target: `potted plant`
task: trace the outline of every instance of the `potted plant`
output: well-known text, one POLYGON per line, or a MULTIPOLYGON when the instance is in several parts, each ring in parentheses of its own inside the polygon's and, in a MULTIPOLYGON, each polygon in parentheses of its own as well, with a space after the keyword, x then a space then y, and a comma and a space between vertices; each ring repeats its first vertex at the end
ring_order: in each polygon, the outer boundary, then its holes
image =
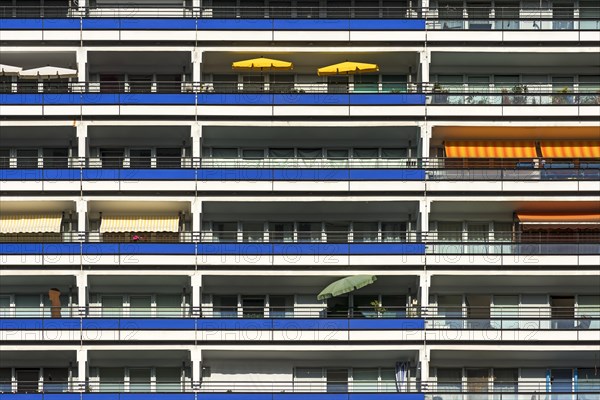
POLYGON ((385 309, 380 301, 376 299, 376 300, 371 301, 370 304, 377 315, 377 317, 381 317, 387 310, 385 309))
POLYGON ((527 96, 528 90, 527 86, 523 85, 516 85, 511 89, 512 95, 513 93, 512 100, 512 104, 526 104, 527 100, 527 96))
POLYGON ((570 91, 569 87, 563 87, 563 88, 559 90, 556 92, 557 94, 553 96, 552 101, 553 104, 570 104, 572 101, 571 97, 567 95, 570 91))

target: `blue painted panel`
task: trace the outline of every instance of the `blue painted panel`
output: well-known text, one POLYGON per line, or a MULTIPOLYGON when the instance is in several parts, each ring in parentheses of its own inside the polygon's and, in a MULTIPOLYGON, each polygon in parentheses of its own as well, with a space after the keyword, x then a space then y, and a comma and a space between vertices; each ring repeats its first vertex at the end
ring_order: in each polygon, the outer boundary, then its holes
POLYGON ((0 243, 0 254, 11 255, 42 255, 42 244, 34 243, 0 243))
POLYGON ((320 30, 324 31, 333 30, 348 30, 350 26, 350 21, 347 19, 275 19, 273 22, 273 30, 320 30))
POLYGON ((190 318, 185 319, 183 318, 167 318, 163 319, 157 318, 158 319, 152 318, 145 319, 139 318, 122 318, 120 321, 120 328, 123 329, 157 330, 194 330, 196 326, 195 320, 190 318))
POLYGON ((268 243, 202 243, 198 245, 198 254, 215 255, 223 254, 236 255, 267 255, 272 253, 272 245, 268 243))
MULTIPOLYGON (((43 254, 48 255, 79 255, 81 251, 81 245, 78 243, 44 243, 43 246, 43 254)), ((53 260, 49 260, 50 264, 53 260)))
POLYGON ((42 396, 44 400, 79 400, 81 399, 81 395, 77 393, 46 393, 42 396))
POLYGON ((81 178, 81 170, 76 168, 70 168, 66 169, 43 169, 43 179, 47 181, 79 181, 81 178))
POLYGON ((350 329, 369 330, 397 330, 406 329, 408 330, 413 329, 420 330, 424 329, 424 319, 406 319, 384 318, 367 318, 365 319, 351 319, 349 323, 350 329))
POLYGON ((235 93, 228 94, 218 93, 204 93, 198 94, 197 98, 198 105, 272 105, 274 95, 270 94, 235 93))
POLYGON ((272 329, 272 323, 270 319, 259 318, 255 319, 233 318, 225 318, 221 319, 198 319, 198 329, 203 330, 268 330, 272 329))
POLYGON ((118 171, 122 180, 195 180, 196 177, 196 173, 194 169, 123 169, 118 171))
POLYGON ((366 181, 373 180, 397 180, 402 181, 425 180, 425 170, 407 169, 350 169, 350 180, 362 180, 366 181))
POLYGON ((292 93, 288 94, 273 94, 273 104, 276 105, 348 105, 350 100, 349 94, 340 94, 318 93, 305 93, 301 94, 297 93, 292 93))
POLYGON ((16 94, 0 94, 0 104, 7 105, 16 105, 29 104, 33 105, 37 104, 41 105, 43 100, 42 94, 22 94, 18 93, 16 94))
POLYGON ((425 395, 421 393, 379 393, 375 395, 371 394, 359 393, 349 393, 349 400, 371 400, 375 397, 376 399, 387 400, 425 400, 425 395))
POLYGON ((118 93, 83 93, 81 96, 81 104, 90 105, 115 105, 119 104, 119 100, 120 96, 118 93))
POLYGON ((354 93, 350 95, 350 105, 424 105, 426 101, 424 94, 394 94, 390 93, 380 94, 370 94, 354 93))
MULTIPOLYGON (((336 400, 348 400, 349 395, 345 393, 273 393, 273 400, 336 400)), ((375 396, 371 393, 371 399, 375 396)))
POLYGON ((42 19, 38 19, 30 18, 32 19, 8 18, 0 19, 0 30, 39 30, 43 28, 43 24, 42 19))
POLYGON ((196 94, 179 93, 173 94, 149 93, 124 93, 120 95, 119 104, 124 105, 130 104, 131 105, 195 105, 196 101, 196 94))
POLYGON ((327 243, 277 243, 273 245, 273 254, 282 255, 343 255, 348 254, 348 244, 340 243, 341 244, 327 243))
POLYGON ((39 330, 43 329, 43 319, 39 318, 10 318, 4 319, 0 319, 0 330, 39 330))
POLYGON ((41 169, 0 169, 0 181, 41 181, 43 178, 43 174, 41 169))
POLYGON ((292 319, 273 319, 273 329, 284 330, 347 330, 349 326, 348 323, 348 319, 326 319, 312 318, 301 319, 296 318, 292 319))
POLYGON ((200 400, 272 400, 272 394, 266 393, 202 393, 198 396, 200 400))
POLYGON ((272 169, 244 169, 240 168, 224 169, 214 169, 211 168, 207 169, 198 169, 198 180, 205 181, 224 181, 228 180, 233 181, 255 181, 272 180, 273 174, 272 169))
POLYGON ((57 19, 50 18, 42 20, 43 24, 43 29, 48 30, 78 30, 81 28, 80 19, 76 18, 68 19, 67 18, 57 19))
POLYGON ((83 393, 82 396, 82 400, 119 400, 119 398, 120 394, 116 393, 83 393))
POLYGON ((425 19, 351 19, 349 25, 351 30, 425 30, 425 19))
POLYGON ((425 248, 424 244, 416 243, 417 244, 409 243, 353 243, 349 245, 349 253, 352 255, 366 255, 371 254, 375 255, 380 254, 425 254, 425 248))
POLYGON ((45 105, 80 105, 82 101, 82 94, 78 93, 68 93, 64 94, 56 93, 44 93, 43 96, 43 101, 45 105))
POLYGON ((207 18, 203 18, 197 20, 198 30, 271 30, 273 27, 273 21, 269 19, 229 19, 207 18))
POLYGON ((120 245, 120 254, 126 255, 164 255, 168 254, 177 255, 194 255, 196 252, 196 245, 192 243, 125 243, 120 245))
POLYGON ((86 255, 101 254, 119 254, 119 244, 115 243, 82 243, 82 254, 86 255))
POLYGON ((273 174, 274 180, 297 181, 345 181, 349 179, 349 169, 274 169, 273 174))
POLYGON ((77 318, 47 318, 43 320, 43 326, 45 330, 77 330, 81 329, 81 320, 77 318))
POLYGON ((120 319, 95 318, 83 318, 82 321, 82 330, 118 330, 120 326, 120 319))
POLYGON ((82 179, 89 181, 100 181, 105 180, 118 181, 120 174, 120 170, 116 169, 110 169, 92 168, 86 169, 88 168, 82 170, 82 179))
POLYGON ((115 19, 109 18, 83 18, 82 23, 82 28, 85 30, 118 30, 120 27, 120 20, 116 18, 115 19))
POLYGON ((159 400, 193 400, 196 398, 194 393, 131 393, 121 393, 120 396, 120 400, 144 400, 149 398, 159 400))
POLYGON ((196 30, 196 19, 190 18, 121 18, 121 29, 126 30, 196 30))

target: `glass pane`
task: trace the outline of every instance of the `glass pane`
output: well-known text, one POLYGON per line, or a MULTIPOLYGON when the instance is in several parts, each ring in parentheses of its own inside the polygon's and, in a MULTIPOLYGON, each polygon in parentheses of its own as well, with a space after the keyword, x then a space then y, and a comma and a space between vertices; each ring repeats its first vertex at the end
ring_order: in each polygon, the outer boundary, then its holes
POLYGON ((99 374, 100 388, 101 392, 124 392, 124 368, 113 368, 104 367, 98 369, 99 374))
POLYGON ((327 383, 327 393, 348 393, 348 369, 327 369, 326 375, 327 383))
POLYGON ((379 77, 376 75, 356 75, 354 81, 354 92, 362 92, 377 93, 379 85, 378 86, 379 77))
POLYGON ((356 242, 378 242, 378 222, 355 222, 353 225, 353 240, 356 242))
POLYGON ((151 168, 151 149, 130 149, 130 168, 151 168))
POLYGON ((50 392, 57 393, 66 392, 68 388, 68 368, 44 368, 43 373, 43 378, 44 382, 43 387, 45 392, 50 392))
POLYGON ((213 230, 212 234, 213 236, 213 241, 222 242, 237 242, 237 222, 213 222, 212 226, 213 230))
POLYGON ((468 237, 469 241, 487 241, 489 236, 489 223, 468 223, 468 237))
POLYGON ((460 392, 461 388, 462 374, 462 370, 459 368, 437 368, 437 378, 438 386, 437 384, 438 391, 460 392))
POLYGON ((353 370, 353 388, 355 392, 377 392, 378 386, 378 382, 379 372, 377 368, 361 369, 357 368, 353 370))
POLYGON ((376 148, 355 148, 353 151, 353 157, 356 158, 363 158, 374 159, 379 158, 379 150, 376 148))
POLYGON ((218 318, 237 318, 237 311, 238 301, 237 296, 233 295, 226 295, 222 296, 216 295, 213 298, 213 302, 214 316, 218 318))
POLYGON ((462 241, 462 222, 453 222, 441 221, 437 223, 438 227, 437 226, 438 241, 462 241))
POLYGON ((172 295, 166 294, 159 294, 156 301, 157 303, 157 315, 160 317, 176 317, 183 316, 184 314, 181 304, 182 304, 182 296, 176 294, 172 295))
POLYGON ((15 315, 18 317, 42 317, 42 310, 40 306, 40 295, 15 295, 15 315))
POLYGON ((382 75, 382 92, 401 93, 405 93, 407 90, 407 77, 404 75, 382 75))
POLYGON ((518 392, 518 376, 519 376, 517 368, 494 368, 494 383, 493 388, 494 392, 514 393, 518 392))
POLYGON ((313 149, 305 148, 301 148, 297 149, 297 156, 300 158, 321 158, 322 156, 322 149, 317 148, 313 149))
POLYGON ((38 149, 17 149, 17 168, 38 168, 38 149))
POLYGON ((243 242, 264 242, 264 224, 261 222, 245 222, 242 224, 243 234, 243 242))
POLYGON ((156 155, 157 159, 156 164, 157 168, 179 168, 181 165, 181 157, 182 151, 178 148, 156 148, 156 155))
POLYGON ((406 311, 407 297, 403 295, 382 295, 382 305, 385 310, 383 314, 384 317, 393 318, 406 318, 406 311))
POLYGON ((130 389, 131 392, 150 392, 151 384, 151 369, 147 368, 140 369, 136 368, 136 369, 129 369, 130 389))
POLYGON ((148 317, 152 315, 151 306, 151 296, 130 296, 130 316, 135 317, 148 317))
POLYGON ((385 242, 399 242, 406 241, 406 223, 402 222, 382 222, 382 240, 385 242))
POLYGON ((271 295, 269 298, 269 302, 270 308, 269 312, 271 318, 286 318, 293 317, 294 313, 294 296, 288 295, 271 295))
POLYGON ((264 157, 264 150, 262 149, 242 149, 242 157, 246 159, 263 159, 264 157))
POLYGON ((64 148, 54 148, 50 149, 46 148, 43 150, 43 154, 44 160, 43 164, 45 168, 68 168, 68 149, 64 148))
POLYGON ((236 148, 213 148, 212 151, 212 157, 215 158, 238 158, 238 149, 236 148))
POLYGON ((382 158, 393 158, 391 159, 398 158, 404 158, 408 156, 408 152, 407 149, 403 148, 383 148, 382 151, 382 158))
POLYGON ((320 242, 322 237, 322 226, 320 222, 299 222, 298 225, 298 242, 320 242))
POLYGON ((11 316, 10 301, 10 297, 8 296, 0 296, 0 318, 7 317, 11 316))
POLYGON ((123 306, 124 300, 122 296, 102 296, 102 317, 121 317, 123 314, 123 306))
POLYGON ((181 368, 171 367, 156 367, 156 392, 181 392, 181 379, 182 373, 181 368))
POLYGON ((269 157, 272 158, 294 158, 295 154, 294 153, 294 149, 292 148, 272 148, 270 149, 269 150, 269 157))
POLYGON ((345 149, 328 149, 327 151, 326 149, 327 157, 327 158, 334 159, 347 159, 349 154, 349 151, 345 149))
POLYGON ((257 296, 243 296, 241 301, 242 307, 243 318, 264 318, 265 306, 265 297, 263 296, 255 297, 257 296))
POLYGON ((269 225, 269 242, 293 242, 294 238, 294 226, 293 222, 270 222, 269 225))
POLYGON ((325 231, 328 243, 348 243, 348 237, 350 225, 349 223, 325 223, 325 231))
POLYGON ((12 390, 12 382, 11 384, 12 376, 12 372, 11 368, 0 368, 0 393, 10 393, 12 390))

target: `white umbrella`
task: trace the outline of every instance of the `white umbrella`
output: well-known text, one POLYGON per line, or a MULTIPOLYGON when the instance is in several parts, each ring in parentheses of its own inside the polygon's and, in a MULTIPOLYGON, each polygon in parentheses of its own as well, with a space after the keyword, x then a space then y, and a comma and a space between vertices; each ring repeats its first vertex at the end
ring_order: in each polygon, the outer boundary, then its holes
POLYGON ((2 64, 0 64, 0 76, 17 76, 22 70, 22 68, 20 67, 2 64))
POLYGON ((68 78, 72 78, 77 77, 77 70, 72 69, 49 66, 35 68, 33 69, 23 70, 19 73, 19 77, 29 79, 51 79, 68 78))

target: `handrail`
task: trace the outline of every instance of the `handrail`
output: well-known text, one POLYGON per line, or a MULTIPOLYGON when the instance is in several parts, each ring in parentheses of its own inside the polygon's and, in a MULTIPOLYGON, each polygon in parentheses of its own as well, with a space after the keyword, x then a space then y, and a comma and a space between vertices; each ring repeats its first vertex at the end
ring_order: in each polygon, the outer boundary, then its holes
POLYGON ((468 179, 467 175, 475 177, 478 172, 484 175, 486 170, 494 173, 486 177, 502 177, 503 172, 508 176, 516 177, 515 173, 521 171, 519 178, 525 178, 529 172, 546 170, 558 174, 563 171, 600 169, 600 159, 596 158, 478 158, 449 158, 439 157, 431 158, 411 157, 333 158, 325 156, 315 157, 297 157, 283 158, 275 157, 251 158, 243 157, 231 158, 182 156, 176 157, 159 156, 149 157, 128 157, 124 156, 72 157, 67 156, 57 157, 18 157, 0 156, 0 170, 77 169, 102 169, 123 170, 142 169, 272 169, 286 168, 305 169, 390 169, 394 168, 407 169, 424 169, 431 173, 430 178, 440 179, 456 177, 460 178, 460 174, 466 174, 463 178, 468 179))
POLYGON ((0 387, 6 393, 10 393, 12 387, 27 387, 34 391, 42 393, 54 393, 58 388, 66 392, 144 393, 161 392, 181 393, 186 392, 267 393, 322 393, 326 392, 349 393, 387 393, 391 392, 449 394, 472 394, 473 396, 489 394, 496 396, 506 395, 508 399, 517 394, 540 395, 571 395, 600 393, 600 384, 594 381, 588 382, 580 382, 576 386, 572 382, 549 389, 546 380, 529 382, 521 381, 503 381, 490 378, 485 380, 467 381, 425 381, 411 380, 399 383, 395 379, 385 380, 343 380, 338 381, 321 379, 269 381, 253 380, 214 380, 210 378, 205 378, 200 381, 152 381, 134 383, 116 380, 104 381, 79 380, 75 379, 64 381, 0 381, 0 387))

